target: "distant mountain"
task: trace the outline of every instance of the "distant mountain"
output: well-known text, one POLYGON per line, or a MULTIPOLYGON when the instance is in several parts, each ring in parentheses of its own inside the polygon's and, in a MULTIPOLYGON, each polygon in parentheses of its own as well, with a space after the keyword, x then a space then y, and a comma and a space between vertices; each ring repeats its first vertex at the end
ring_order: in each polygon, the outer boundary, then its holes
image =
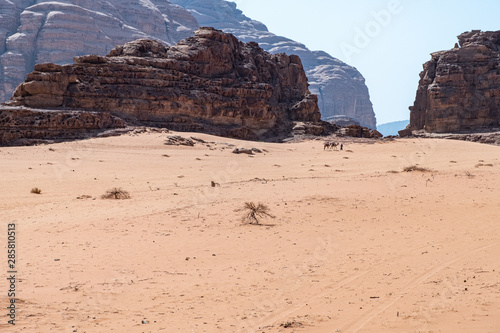
POLYGON ((141 38, 156 39, 168 45, 172 45, 191 34, 200 26, 211 26, 233 34, 244 42, 255 41, 265 50, 271 53, 281 53, 300 55, 309 80, 310 91, 318 96, 320 110, 324 118, 342 115, 356 120, 362 125, 375 129, 376 121, 365 80, 355 68, 346 64, 322 51, 311 51, 304 45, 284 37, 273 35, 263 23, 250 19, 237 9, 235 3, 223 0, 59 0, 18 0, 12 1, 0 0, 0 102, 8 100, 15 89, 33 69, 35 64, 49 62, 60 64, 73 64, 73 57, 88 54, 106 55, 114 46, 141 38))
POLYGON ((32 71, 35 64, 49 62, 60 64, 73 64, 73 57, 90 54, 105 55, 116 46, 140 38, 155 39, 170 45, 189 36, 199 26, 195 18, 183 8, 164 0, 60 0, 56 1, 40 0, 20 0, 10 1, 0 0, 0 102, 8 101, 17 85, 24 81, 26 74, 32 71))
POLYGON ((278 36, 268 31, 267 27, 262 23, 245 16, 241 10, 237 9, 235 3, 223 0, 170 0, 171 2, 179 5, 188 10, 202 26, 211 26, 233 34, 244 42, 255 41, 265 50, 271 53, 280 53, 295 54, 300 56, 308 77, 310 86, 309 88, 312 93, 318 95, 318 103, 323 119, 340 115, 354 119, 364 126, 374 129, 376 128, 376 120, 365 79, 354 67, 350 66, 322 51, 312 51, 302 44, 282 36, 278 36))
POLYGON ((385 136, 394 135, 398 135, 398 131, 405 129, 408 124, 409 124, 409 120, 404 120, 402 121, 398 121, 382 124, 377 126, 377 130, 385 136))

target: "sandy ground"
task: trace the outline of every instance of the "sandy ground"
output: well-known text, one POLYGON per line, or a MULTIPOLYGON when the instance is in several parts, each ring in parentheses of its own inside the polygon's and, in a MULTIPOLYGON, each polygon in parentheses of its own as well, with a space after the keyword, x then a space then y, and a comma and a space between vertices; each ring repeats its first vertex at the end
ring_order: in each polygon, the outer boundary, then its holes
POLYGON ((287 144, 246 142, 197 134, 181 133, 186 137, 193 135, 210 143, 191 147, 163 145, 167 134, 147 133, 31 147, 0 148, 0 239, 2 246, 0 293, 0 332, 389 332, 500 332, 500 147, 457 141, 425 139, 403 139, 389 142, 345 141, 344 151, 323 151, 322 140, 287 144), (7 224, 16 223, 16 326, 8 325, 7 224), (242 224, 244 202, 266 203, 274 217, 261 219, 262 225, 242 224), (104 200, 100 196, 113 187, 122 187, 132 195, 129 200, 104 200), (233 146, 266 150, 253 156, 232 154, 233 146), (431 172, 401 172, 405 167, 418 164, 431 172), (42 194, 30 194, 32 187, 40 187, 42 194), (221 185, 212 188, 211 180, 221 185))

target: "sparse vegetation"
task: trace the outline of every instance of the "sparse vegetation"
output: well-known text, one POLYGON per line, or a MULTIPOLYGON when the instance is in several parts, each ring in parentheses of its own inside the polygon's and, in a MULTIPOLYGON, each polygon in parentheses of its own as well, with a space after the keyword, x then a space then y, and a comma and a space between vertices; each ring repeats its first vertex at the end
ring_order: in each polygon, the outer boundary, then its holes
POLYGON ((35 187, 31 189, 31 193, 36 194, 41 194, 42 192, 42 190, 40 188, 36 187, 35 187))
POLYGON ((419 165, 414 165, 406 167, 402 170, 405 172, 415 172, 413 171, 422 172, 431 172, 432 170, 428 168, 417 166, 419 165))
POLYGON ((300 322, 294 321, 287 321, 289 322, 285 322, 281 324, 280 323, 280 327, 287 328, 294 328, 301 327, 304 325, 300 322))
POLYGON ((244 223, 253 224, 260 224, 260 219, 265 217, 276 218, 270 212, 269 207, 261 203, 256 204, 253 202, 246 202, 243 209, 245 213, 242 219, 244 223))
POLYGON ((116 187, 108 190, 107 190, 106 194, 102 195, 102 199, 130 199, 130 194, 126 191, 121 188, 116 187))

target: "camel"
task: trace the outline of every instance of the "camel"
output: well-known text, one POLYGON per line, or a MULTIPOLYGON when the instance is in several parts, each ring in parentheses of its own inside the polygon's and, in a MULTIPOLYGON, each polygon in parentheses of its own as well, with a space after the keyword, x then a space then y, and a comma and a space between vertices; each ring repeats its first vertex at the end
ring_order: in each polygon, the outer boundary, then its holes
POLYGON ((334 142, 325 142, 324 145, 324 151, 325 149, 329 149, 333 148, 337 149, 338 143, 334 142))

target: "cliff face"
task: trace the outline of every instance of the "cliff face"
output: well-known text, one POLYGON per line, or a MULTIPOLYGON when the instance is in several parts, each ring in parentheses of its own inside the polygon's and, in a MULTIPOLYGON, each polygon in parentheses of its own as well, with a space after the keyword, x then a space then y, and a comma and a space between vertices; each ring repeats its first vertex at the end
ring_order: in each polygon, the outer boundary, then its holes
POLYGON ((250 19, 237 9, 234 3, 221 0, 110 0, 60 0, 56 1, 44 0, 27 0, 5 1, 0 0, 0 102, 7 101, 15 89, 33 69, 35 64, 49 62, 62 65, 72 63, 72 57, 89 54, 106 55, 115 46, 141 38, 158 40, 167 45, 171 45, 188 36, 201 25, 214 27, 233 34, 244 42, 257 41, 263 49, 274 54, 283 52, 300 56, 309 79, 311 93, 318 95, 320 108, 324 119, 328 119, 333 116, 343 115, 355 119, 365 126, 372 128, 376 127, 375 117, 363 76, 355 69, 323 52, 311 52, 304 45, 283 37, 277 36, 269 32, 264 24, 250 19))
POLYGON ((122 44, 140 38, 156 39, 168 44, 173 44, 179 40, 188 36, 197 28, 198 24, 191 14, 181 7, 164 0, 64 0, 52 1, 18 0, 14 1, 0 1, 0 102, 8 100, 17 85, 25 79, 27 73, 33 70, 35 64, 49 62, 60 64, 70 64, 74 56, 89 54, 105 55, 118 44, 122 44))
POLYGON ((309 93, 307 79, 299 57, 282 54, 270 55, 253 42, 245 44, 237 40, 234 36, 212 28, 200 28, 194 35, 171 47, 166 46, 156 41, 141 39, 115 48, 105 57, 95 55, 75 57, 75 64, 62 66, 49 63, 36 65, 35 69, 17 89, 8 105, 35 108, 110 112, 136 124, 166 127, 178 130, 207 132, 219 135, 251 139, 279 138, 288 135, 293 127, 293 121, 318 122, 321 116, 317 104, 317 97, 309 93))
POLYGON ((295 54, 300 56, 310 84, 309 90, 318 96, 318 104, 322 115, 322 119, 327 120, 335 116, 343 115, 354 119, 364 126, 374 129, 376 128, 376 120, 369 94, 364 78, 354 67, 350 66, 322 51, 310 51, 305 45, 269 32, 266 26, 260 22, 248 18, 238 9, 234 3, 221 0, 171 0, 171 2, 179 5, 190 11, 201 25, 214 27, 233 34, 244 42, 255 41, 265 50, 274 54, 283 52, 289 54, 295 54))
POLYGON ((414 105, 410 109, 410 124, 408 129, 413 130, 423 129, 428 132, 441 133, 460 131, 468 131, 500 126, 500 31, 494 32, 482 32, 477 30, 458 35, 459 42, 453 50, 432 53, 432 60, 423 65, 424 69, 420 75, 420 80, 414 105))

